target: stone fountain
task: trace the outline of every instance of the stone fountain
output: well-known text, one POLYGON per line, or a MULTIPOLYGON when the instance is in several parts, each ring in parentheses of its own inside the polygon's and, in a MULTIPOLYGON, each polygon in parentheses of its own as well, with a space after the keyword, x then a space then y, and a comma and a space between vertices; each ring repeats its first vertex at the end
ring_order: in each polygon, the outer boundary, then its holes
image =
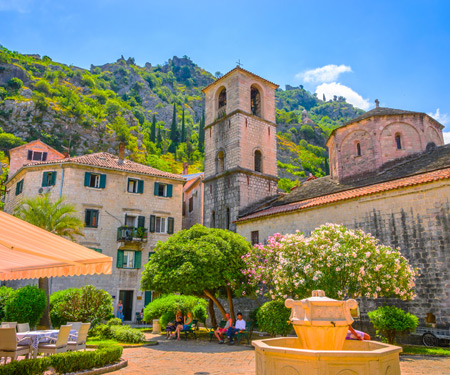
POLYGON ((256 352, 256 375, 262 375, 400 375, 399 359, 400 347, 373 341, 345 340, 348 328, 353 322, 350 310, 358 307, 356 300, 339 301, 326 297, 323 291, 318 290, 312 292, 312 297, 297 301, 291 299, 285 300, 285 305, 292 310, 290 320, 298 337, 286 337, 253 341, 256 352))

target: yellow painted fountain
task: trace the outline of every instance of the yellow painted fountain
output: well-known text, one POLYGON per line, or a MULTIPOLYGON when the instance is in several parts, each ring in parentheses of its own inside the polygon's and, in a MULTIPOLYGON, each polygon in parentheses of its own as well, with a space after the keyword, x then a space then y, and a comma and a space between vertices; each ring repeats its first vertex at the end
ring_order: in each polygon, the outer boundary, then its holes
POLYGON ((372 341, 345 340, 348 328, 353 322, 350 310, 357 308, 357 302, 352 299, 345 301, 339 301, 326 297, 324 291, 318 290, 312 292, 312 297, 296 301, 289 299, 285 301, 285 306, 291 309, 290 320, 298 337, 286 337, 253 341, 256 353, 256 375, 263 375, 400 375, 399 359, 400 347, 372 341))

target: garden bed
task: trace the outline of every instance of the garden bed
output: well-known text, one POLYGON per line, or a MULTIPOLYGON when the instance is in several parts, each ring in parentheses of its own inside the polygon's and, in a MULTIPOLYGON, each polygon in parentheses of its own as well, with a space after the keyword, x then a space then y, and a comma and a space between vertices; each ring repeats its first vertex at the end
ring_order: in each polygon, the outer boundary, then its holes
POLYGON ((402 345, 403 351, 400 355, 412 355, 427 356, 450 357, 450 347, 435 347, 431 348, 423 346, 406 345, 402 345))

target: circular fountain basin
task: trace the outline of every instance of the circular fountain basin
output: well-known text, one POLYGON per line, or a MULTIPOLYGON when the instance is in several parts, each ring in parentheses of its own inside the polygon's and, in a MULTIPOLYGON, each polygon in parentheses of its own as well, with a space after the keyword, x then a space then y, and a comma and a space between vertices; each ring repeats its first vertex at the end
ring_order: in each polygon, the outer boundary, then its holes
POLYGON ((254 341, 252 343, 256 352, 256 375, 263 375, 388 375, 400 375, 399 354, 403 348, 373 341, 346 340, 341 350, 315 350, 305 349, 300 340, 294 336, 254 341))

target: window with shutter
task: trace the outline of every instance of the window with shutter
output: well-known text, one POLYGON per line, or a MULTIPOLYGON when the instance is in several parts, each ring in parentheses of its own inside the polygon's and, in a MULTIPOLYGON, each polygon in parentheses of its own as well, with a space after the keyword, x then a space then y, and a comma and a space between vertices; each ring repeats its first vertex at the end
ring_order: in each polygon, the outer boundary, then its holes
POLYGON ((152 302, 152 291, 145 291, 144 296, 144 304, 145 306, 151 302, 152 302))
POLYGON ((100 177, 100 183, 99 187, 101 188, 105 188, 106 186, 106 174, 101 174, 100 177))
POLYGON ((168 228, 167 233, 169 234, 173 234, 174 232, 174 219, 173 217, 169 217, 168 220, 168 228))
POLYGON ((168 183, 166 190, 166 196, 168 197, 172 197, 173 185, 169 184, 168 183))
POLYGON ((105 186, 106 182, 106 175, 97 174, 95 173, 85 172, 84 186, 85 186, 98 189, 101 188, 101 182, 102 176, 105 176, 105 177, 103 177, 105 186))
POLYGON ((90 209, 86 209, 85 212, 85 226, 88 227, 93 228, 97 228, 98 226, 98 218, 99 212, 98 210, 90 209))
POLYGON ((56 180, 57 172, 55 171, 51 173, 51 186, 54 186, 56 184, 56 180))
POLYGON ((47 154, 47 152, 43 152, 42 157, 42 161, 46 161, 47 159, 48 152, 47 154))
POLYGON ((138 193, 143 194, 144 188, 144 181, 142 180, 138 180, 138 193))
POLYGON ((23 187, 24 179, 23 179, 18 182, 17 182, 16 186, 16 190, 15 195, 18 195, 22 193, 23 189, 23 187))
POLYGON ((136 269, 140 269, 141 267, 141 265, 142 251, 135 251, 134 254, 135 259, 134 260, 134 268, 136 269))
POLYGON ((159 184, 160 183, 156 182, 154 184, 154 195, 157 196, 159 195, 159 184))
POLYGON ((138 227, 141 228, 145 228, 145 216, 139 216, 138 219, 138 227))
POLYGON ((42 187, 47 187, 48 185, 48 178, 49 172, 44 172, 43 175, 42 183, 42 187))
POLYGON ((32 160, 33 155, 33 151, 32 150, 28 150, 27 159, 28 160, 32 160))
POLYGON ((141 180, 130 178, 128 178, 127 191, 127 192, 132 193, 143 193, 143 181, 141 180))
POLYGON ((156 228, 155 229, 156 221, 156 217, 155 215, 151 215, 150 218, 150 224, 149 231, 152 233, 154 233, 156 228))
POLYGON ((118 250, 117 257, 117 265, 116 263, 117 268, 123 268, 124 258, 124 251, 122 250, 118 250))
POLYGON ((122 268, 135 268, 135 251, 131 251, 125 250, 123 252, 123 263, 122 268))

